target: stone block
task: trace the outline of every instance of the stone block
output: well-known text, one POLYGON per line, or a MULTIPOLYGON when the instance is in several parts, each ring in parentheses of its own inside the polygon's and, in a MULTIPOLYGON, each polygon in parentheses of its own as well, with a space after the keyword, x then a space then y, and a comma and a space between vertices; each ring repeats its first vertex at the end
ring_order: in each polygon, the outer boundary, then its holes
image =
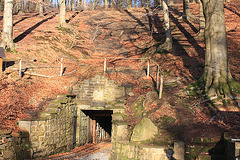
POLYGON ((1 144, 3 145, 0 145, 0 150, 5 150, 6 148, 5 144, 1 144))
POLYGON ((153 124, 151 120, 147 118, 143 118, 135 127, 133 131, 133 133, 131 137, 131 141, 142 141, 153 138, 158 131, 158 128, 153 124))
POLYGON ((4 150, 2 154, 3 158, 8 159, 14 159, 15 157, 15 155, 13 151, 8 150, 4 150))
POLYGON ((8 139, 6 137, 2 137, 2 143, 4 144, 8 142, 8 139))
POLYGON ((21 120, 18 121, 19 127, 19 128, 30 133, 31 133, 31 121, 29 121, 25 120, 27 121, 21 120))
POLYGON ((176 160, 184 160, 185 154, 185 143, 183 142, 175 142, 174 145, 174 155, 173 155, 176 160))

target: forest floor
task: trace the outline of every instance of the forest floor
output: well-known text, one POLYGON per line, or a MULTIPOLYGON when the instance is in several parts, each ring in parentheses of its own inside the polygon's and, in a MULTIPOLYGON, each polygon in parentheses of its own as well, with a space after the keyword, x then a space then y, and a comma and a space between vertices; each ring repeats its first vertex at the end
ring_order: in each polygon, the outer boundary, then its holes
MULTIPOLYGON (((76 12, 66 12, 67 25, 63 28, 57 27, 59 15, 51 12, 47 13, 42 18, 36 13, 26 13, 22 15, 14 15, 14 24, 13 31, 16 50, 11 52, 6 52, 6 58, 4 64, 5 68, 0 80, 0 130, 20 130, 16 124, 19 119, 34 118, 47 104, 51 100, 60 94, 67 94, 70 87, 79 82, 96 74, 102 74, 104 59, 98 57, 109 57, 136 58, 149 57, 157 62, 164 73, 164 81, 171 80, 177 80, 176 85, 164 87, 162 102, 149 101, 145 105, 151 119, 165 125, 166 132, 174 135, 176 139, 184 141, 190 145, 196 138, 204 137, 218 140, 223 132, 239 130, 239 100, 226 99, 219 101, 215 101, 209 108, 209 104, 204 97, 190 93, 186 88, 201 77, 204 67, 204 41, 197 38, 198 22, 191 22, 181 19, 182 5, 177 4, 170 7, 171 26, 174 44, 172 52, 156 51, 155 46, 163 41, 164 33, 162 11, 143 8, 133 8, 126 10, 117 10, 113 9, 76 12), (23 75, 20 79, 18 71, 20 58, 22 61, 23 75), (64 75, 60 78, 60 64, 61 60, 65 68, 64 75)), ((136 72, 128 70, 144 71, 147 62, 136 60, 109 59, 107 76, 122 85, 133 85, 134 96, 128 99, 127 109, 128 120, 134 126, 140 118, 136 118, 130 108, 131 104, 139 97, 154 89, 153 81, 157 81, 152 73, 151 78, 147 78, 141 74, 136 78, 136 72)), ((225 4, 225 12, 230 70, 235 80, 240 84, 240 69, 239 64, 240 58, 239 54, 240 46, 240 6, 236 0, 232 0, 230 4, 225 4)), ((198 18, 198 4, 191 3, 191 13, 198 18)), ((157 68, 151 63, 151 71, 157 68)), ((2 19, 0 25, 2 26, 2 19)))

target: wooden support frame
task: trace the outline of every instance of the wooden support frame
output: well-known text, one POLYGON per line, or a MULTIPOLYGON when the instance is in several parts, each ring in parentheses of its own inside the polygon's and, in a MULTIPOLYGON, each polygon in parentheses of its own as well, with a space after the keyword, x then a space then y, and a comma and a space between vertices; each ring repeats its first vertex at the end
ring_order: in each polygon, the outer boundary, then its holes
POLYGON ((96 120, 94 115, 93 119, 93 123, 92 128, 93 126, 92 130, 93 138, 93 143, 96 143, 96 120))
POLYGON ((4 58, 0 57, 0 74, 2 74, 3 69, 2 65, 3 67, 3 59, 4 58))

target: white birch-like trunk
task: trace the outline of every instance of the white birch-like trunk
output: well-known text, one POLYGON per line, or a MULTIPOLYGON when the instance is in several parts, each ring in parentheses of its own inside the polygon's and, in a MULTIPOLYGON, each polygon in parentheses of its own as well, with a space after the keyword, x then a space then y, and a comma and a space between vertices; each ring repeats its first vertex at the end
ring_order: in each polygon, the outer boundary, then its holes
POLYGON ((15 48, 13 40, 13 13, 12 15, 13 9, 13 0, 5 0, 4 3, 4 7, 3 24, 3 31, 2 33, 0 46, 4 48, 5 49, 9 48, 10 50, 14 50, 15 48))
POLYGON ((59 0, 60 13, 58 14, 60 14, 59 21, 59 26, 62 27, 66 25, 66 4, 65 0, 59 0))
POLYGON ((163 0, 162 3, 164 15, 164 23, 166 35, 165 45, 165 49, 170 50, 172 49, 172 37, 170 23, 169 17, 168 2, 167 0, 163 0))

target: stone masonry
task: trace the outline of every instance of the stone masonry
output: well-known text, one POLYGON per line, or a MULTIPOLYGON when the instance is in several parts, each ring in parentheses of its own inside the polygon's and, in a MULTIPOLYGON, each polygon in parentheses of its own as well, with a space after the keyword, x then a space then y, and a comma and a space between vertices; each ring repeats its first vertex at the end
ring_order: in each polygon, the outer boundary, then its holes
POLYGON ((31 146, 29 141, 29 137, 28 133, 24 132, 1 131, 0 132, 0 160, 14 160, 14 159, 18 160, 27 159, 31 159, 32 157, 32 151, 31 146))
POLYGON ((34 157, 44 156, 59 152, 67 149, 71 149, 73 145, 73 108, 75 104, 74 100, 75 96, 69 95, 62 95, 57 97, 57 100, 51 102, 44 112, 41 112, 38 119, 26 120, 19 120, 19 127, 23 130, 27 131, 29 133, 29 137, 32 147, 34 153, 34 157))

